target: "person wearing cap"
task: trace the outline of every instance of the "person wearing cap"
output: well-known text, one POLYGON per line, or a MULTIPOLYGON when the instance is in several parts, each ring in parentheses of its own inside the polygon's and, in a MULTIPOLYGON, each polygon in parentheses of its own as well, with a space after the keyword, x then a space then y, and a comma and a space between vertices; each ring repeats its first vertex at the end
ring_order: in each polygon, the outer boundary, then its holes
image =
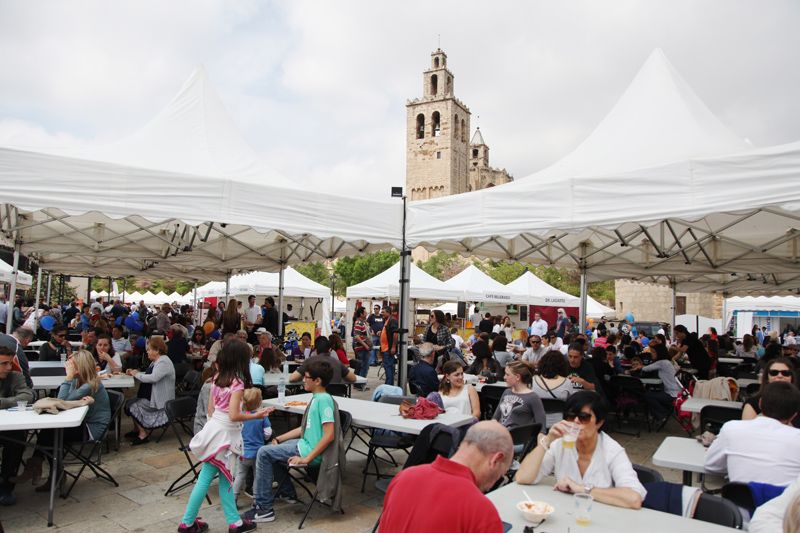
POLYGON ((257 338, 257 343, 254 347, 254 359, 260 360, 264 350, 269 348, 273 348, 272 341, 272 335, 267 329, 263 327, 256 328, 255 334, 257 338))

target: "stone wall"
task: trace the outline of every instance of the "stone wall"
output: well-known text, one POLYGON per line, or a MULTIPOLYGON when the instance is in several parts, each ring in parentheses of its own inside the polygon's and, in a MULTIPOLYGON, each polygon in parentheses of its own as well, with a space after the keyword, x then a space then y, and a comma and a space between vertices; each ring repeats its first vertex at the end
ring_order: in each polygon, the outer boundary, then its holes
MULTIPOLYGON (((651 321, 672 322, 672 289, 666 285, 641 283, 629 280, 615 280, 615 305, 617 318, 622 318, 629 312, 633 314, 636 320, 651 321)), ((722 308, 722 295, 710 293, 684 293, 678 292, 677 296, 686 298, 686 313, 699 315, 711 318, 721 318, 722 308)))

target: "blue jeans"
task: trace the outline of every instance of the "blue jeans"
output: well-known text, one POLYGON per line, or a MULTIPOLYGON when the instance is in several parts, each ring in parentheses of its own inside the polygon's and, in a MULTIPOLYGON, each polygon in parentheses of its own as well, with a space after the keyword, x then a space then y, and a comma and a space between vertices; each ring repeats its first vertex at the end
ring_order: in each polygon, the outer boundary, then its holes
POLYGON ((358 375, 366 378, 369 370, 372 351, 370 350, 360 350, 362 351, 356 352, 359 360, 361 362, 361 366, 359 370, 358 375))
POLYGON ((394 385, 394 380, 395 366, 396 360, 395 356, 389 352, 382 352, 383 358, 383 366, 385 373, 386 378, 385 383, 388 385, 394 385))
POLYGON ((284 483, 278 488, 277 494, 287 496, 296 497, 296 492, 287 474, 289 458, 300 455, 297 446, 299 439, 294 439, 275 445, 266 445, 261 447, 257 453, 255 470, 254 491, 255 505, 262 510, 272 510, 274 499, 272 486, 274 479, 285 479, 284 483))
POLYGON ((371 351, 371 356, 369 361, 369 365, 377 364, 377 357, 378 351, 380 344, 380 337, 372 335, 372 342, 373 348, 371 351))

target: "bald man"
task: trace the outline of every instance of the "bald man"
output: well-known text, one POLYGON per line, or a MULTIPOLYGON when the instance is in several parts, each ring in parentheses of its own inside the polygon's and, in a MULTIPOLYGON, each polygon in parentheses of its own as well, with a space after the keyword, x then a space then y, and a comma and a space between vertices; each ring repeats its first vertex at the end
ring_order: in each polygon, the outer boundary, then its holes
POLYGON ((384 500, 384 508, 380 521, 380 530, 396 532, 445 531, 449 533, 468 532, 502 533, 503 529, 502 522, 495 507, 484 495, 508 469, 513 458, 513 444, 509 431, 495 421, 482 421, 472 426, 467 432, 456 453, 449 459, 440 456, 431 464, 411 467, 400 472, 391 482, 384 500))

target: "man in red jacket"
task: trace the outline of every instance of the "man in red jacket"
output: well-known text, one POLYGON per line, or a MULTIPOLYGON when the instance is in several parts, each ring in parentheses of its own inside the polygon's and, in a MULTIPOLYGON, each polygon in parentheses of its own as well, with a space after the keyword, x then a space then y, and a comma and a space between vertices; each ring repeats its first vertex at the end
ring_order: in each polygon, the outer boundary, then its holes
POLYGON ((484 495, 508 469, 513 458, 513 444, 509 431, 495 421, 483 421, 472 426, 467 432, 456 453, 449 459, 440 456, 431 464, 412 467, 400 472, 390 484, 384 502, 384 508, 380 521, 380 530, 393 533, 406 532, 410 533, 473 532, 499 533, 503 531, 502 522, 495 507, 484 495))

